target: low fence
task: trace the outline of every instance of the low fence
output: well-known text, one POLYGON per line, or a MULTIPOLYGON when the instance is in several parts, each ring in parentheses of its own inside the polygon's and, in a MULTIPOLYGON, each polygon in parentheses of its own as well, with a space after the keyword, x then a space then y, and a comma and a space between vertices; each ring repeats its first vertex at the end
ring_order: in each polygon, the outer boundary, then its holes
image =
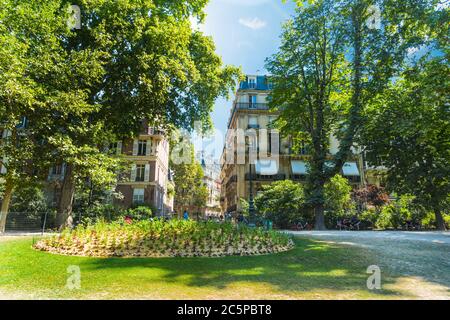
POLYGON ((42 233, 46 230, 54 227, 54 221, 53 216, 51 212, 9 212, 7 216, 5 228, 5 232, 42 232, 42 233))
MULTIPOLYGON (((42 233, 51 231, 55 231, 57 229, 56 222, 56 211, 40 212, 33 212, 9 212, 6 220, 5 231, 8 233, 42 233)), ((88 216, 82 212, 73 212, 72 217, 73 218, 72 222, 74 227, 81 223, 88 216)))

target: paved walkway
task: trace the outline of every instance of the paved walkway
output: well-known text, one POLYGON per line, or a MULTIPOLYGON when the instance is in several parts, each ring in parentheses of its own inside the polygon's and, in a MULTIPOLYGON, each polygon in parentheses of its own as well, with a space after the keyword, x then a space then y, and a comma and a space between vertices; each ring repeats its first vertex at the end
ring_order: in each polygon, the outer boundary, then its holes
POLYGON ((334 230, 330 231, 287 231, 290 233, 301 236, 307 236, 323 238, 325 239, 330 238, 353 240, 363 243, 369 241, 379 240, 406 241, 422 241, 430 243, 450 244, 450 232, 416 232, 410 231, 406 232, 402 231, 337 231, 334 230))
POLYGON ((447 287, 450 295, 450 232, 412 232, 390 231, 286 231, 300 237, 312 238, 329 242, 361 247, 366 248, 373 252, 377 263, 382 269, 385 268, 395 274, 406 276, 418 277, 447 287))

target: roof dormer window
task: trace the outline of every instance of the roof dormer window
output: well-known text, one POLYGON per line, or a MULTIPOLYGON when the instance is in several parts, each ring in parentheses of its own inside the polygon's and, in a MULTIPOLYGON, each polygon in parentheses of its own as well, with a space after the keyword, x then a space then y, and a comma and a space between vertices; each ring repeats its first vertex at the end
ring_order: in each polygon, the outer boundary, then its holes
POLYGON ((249 76, 248 79, 248 83, 249 89, 256 89, 257 80, 255 76, 249 76))

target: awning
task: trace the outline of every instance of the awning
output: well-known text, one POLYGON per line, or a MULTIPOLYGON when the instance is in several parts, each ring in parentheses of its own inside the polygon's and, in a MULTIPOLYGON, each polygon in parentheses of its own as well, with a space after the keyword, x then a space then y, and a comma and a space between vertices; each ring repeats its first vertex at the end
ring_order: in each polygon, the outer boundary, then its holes
POLYGON ((278 172, 278 164, 276 160, 258 160, 256 161, 255 162, 255 166, 256 174, 265 175, 276 175, 278 172))
POLYGON ((327 160, 324 163, 324 167, 326 167, 328 169, 333 169, 335 167, 335 163, 333 161, 327 160))
POLYGON ((308 166, 306 162, 293 160, 291 163, 292 173, 295 175, 306 175, 308 170, 308 166))
POLYGON ((347 162, 343 165, 343 169, 342 169, 344 176, 358 176, 360 175, 358 167, 356 162, 347 162))

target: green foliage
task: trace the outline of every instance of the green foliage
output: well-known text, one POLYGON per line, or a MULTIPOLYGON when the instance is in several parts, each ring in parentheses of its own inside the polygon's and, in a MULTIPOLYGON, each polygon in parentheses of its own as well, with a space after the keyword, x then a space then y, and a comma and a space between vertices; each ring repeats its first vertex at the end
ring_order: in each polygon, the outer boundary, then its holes
POLYGON ((412 220, 413 216, 413 211, 412 202, 415 197, 409 196, 401 196, 400 198, 387 205, 383 207, 377 220, 375 224, 376 227, 382 229, 392 228, 397 229, 403 227, 406 221, 412 220))
POLYGON ((126 210, 112 204, 107 204, 95 202, 83 210, 79 209, 77 213, 79 217, 81 214, 81 223, 84 225, 92 224, 96 222, 101 220, 110 222, 118 220, 126 215, 126 210))
POLYGON ((134 220, 148 220, 152 218, 153 214, 153 209, 148 206, 142 206, 142 205, 135 208, 128 209, 125 214, 134 220))
POLYGON ((174 185, 171 183, 170 182, 167 186, 167 195, 169 199, 173 199, 175 197, 176 193, 174 185))
MULTIPOLYGON (((436 218, 434 213, 432 212, 427 212, 424 216, 421 221, 422 228, 425 229, 434 229, 436 226, 436 218)), ((445 226, 446 224, 446 228, 450 228, 450 213, 449 215, 448 213, 443 215, 445 226)))
POLYGON ((100 221, 95 224, 86 226, 79 226, 73 231, 65 231, 59 236, 43 239, 34 246, 38 249, 58 253, 74 255, 101 256, 142 256, 151 257, 174 256, 213 256, 236 255, 247 255, 269 253, 285 251, 293 247, 293 243, 288 235, 272 231, 265 231, 260 228, 249 228, 245 226, 236 226, 230 223, 198 222, 190 220, 173 220, 167 221, 157 219, 150 221, 141 221, 129 223, 123 220, 111 223, 100 221))
POLYGON ((368 223, 368 227, 373 228, 371 229, 375 228, 377 220, 379 219, 380 215, 380 210, 378 210, 374 208, 369 208, 363 211, 359 214, 359 218, 360 220, 368 223))
POLYGON ((42 185, 32 184, 29 185, 25 185, 17 189, 12 198, 10 209, 11 214, 9 217, 10 221, 15 220, 19 228, 22 227, 32 225, 34 221, 36 226, 41 226, 46 215, 46 228, 54 228, 56 210, 48 203, 46 195, 42 190, 42 185))
POLYGON ((14 194, 11 205, 11 210, 15 212, 27 212, 42 213, 50 210, 44 193, 42 190, 42 186, 38 185, 31 185, 18 189, 14 194))
MULTIPOLYGON (((362 135, 362 142, 366 147, 367 160, 373 165, 387 167, 386 178, 387 188, 400 194, 414 194, 416 203, 439 216, 450 209, 449 197, 450 193, 450 113, 448 108, 449 78, 448 55, 439 57, 430 59, 426 57, 417 65, 404 72, 399 79, 386 90, 385 94, 375 101, 367 112, 368 124, 362 135)), ((439 227, 444 228, 441 216, 441 222, 439 227)))
POLYGON ((331 178, 329 182, 325 184, 324 197, 325 195, 325 209, 330 212, 335 216, 339 216, 350 213, 354 208, 354 203, 352 202, 351 195, 352 188, 349 183, 348 180, 340 175, 337 175, 331 178))
MULTIPOLYGON (((280 112, 280 118, 277 124, 282 131, 309 144, 311 156, 309 172, 306 187, 307 201, 315 207, 316 215, 316 228, 324 228, 323 214, 324 202, 324 186, 333 176, 341 171, 343 165, 352 154, 352 148, 364 124, 364 113, 369 104, 380 95, 404 67, 408 58, 408 50, 412 47, 431 44, 436 33, 439 33, 436 21, 445 21, 446 14, 436 9, 436 1, 406 0, 399 6, 398 1, 384 0, 375 2, 381 9, 381 22, 379 28, 369 28, 366 23, 371 19, 369 7, 375 3, 370 0, 344 1, 334 1, 316 0, 298 8, 295 16, 284 25, 280 50, 267 61, 267 68, 270 73, 274 88, 270 98, 271 108, 280 112), (340 140, 338 152, 332 156, 329 152, 329 140, 332 133, 340 140), (326 165, 327 157, 331 157, 331 166, 326 165)), ((445 35, 441 40, 445 43, 445 35)))
POLYGON ((172 149, 171 165, 170 165, 174 172, 175 194, 175 204, 174 204, 176 211, 181 212, 186 208, 195 207, 198 209, 206 205, 208 194, 208 190, 203 181, 204 173, 202 167, 195 158, 193 145, 189 142, 172 141, 175 143, 184 143, 184 147, 183 152, 186 152, 186 155, 182 155, 183 159, 175 159, 180 161, 174 161, 176 149, 172 149))
POLYGON ((0 38, 0 122, 13 131, 19 119, 26 115, 29 120, 28 134, 21 136, 14 133, 0 149, 0 159, 8 154, 8 195, 13 191, 15 181, 22 180, 23 167, 32 162, 35 168, 47 173, 50 165, 63 162, 67 164, 60 214, 64 221, 70 215, 74 181, 89 178, 95 185, 110 187, 115 181, 121 163, 117 157, 103 153, 103 147, 108 141, 136 136, 141 127, 141 120, 150 119, 153 125, 192 128, 195 120, 203 121, 205 128, 210 125, 210 113, 218 96, 226 96, 240 73, 239 69, 229 66, 224 67, 211 38, 191 28, 190 18, 203 19, 206 0, 181 1, 87 0, 77 1, 81 8, 82 30, 68 30, 69 4, 66 0, 20 1, 7 0, 2 2, 0 38))
MULTIPOLYGON (((240 205, 242 212, 242 214, 246 217, 250 216, 249 215, 249 203, 246 199, 242 198, 240 198, 239 201, 240 201, 240 205)), ((257 209, 256 205, 255 208, 257 209)))
POLYGON ((304 191, 302 185, 289 180, 275 181, 269 185, 264 185, 262 191, 255 199, 256 206, 265 219, 269 219, 279 228, 289 228, 301 218, 309 218, 306 213, 304 191))

